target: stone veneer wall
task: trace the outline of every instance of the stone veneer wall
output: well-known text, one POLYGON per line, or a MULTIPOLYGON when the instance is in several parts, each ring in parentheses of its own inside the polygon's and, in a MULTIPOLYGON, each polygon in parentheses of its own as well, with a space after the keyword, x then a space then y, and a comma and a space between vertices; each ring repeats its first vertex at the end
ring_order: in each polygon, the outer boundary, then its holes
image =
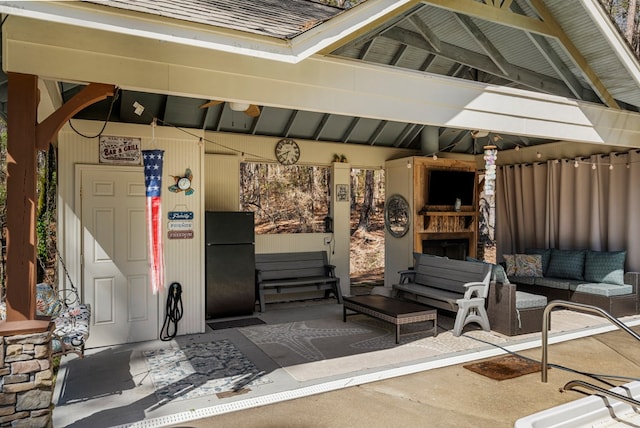
POLYGON ((3 337, 0 358, 0 380, 2 387, 0 394, 0 427, 51 427, 53 384, 53 373, 51 339, 51 330, 47 332, 3 337))

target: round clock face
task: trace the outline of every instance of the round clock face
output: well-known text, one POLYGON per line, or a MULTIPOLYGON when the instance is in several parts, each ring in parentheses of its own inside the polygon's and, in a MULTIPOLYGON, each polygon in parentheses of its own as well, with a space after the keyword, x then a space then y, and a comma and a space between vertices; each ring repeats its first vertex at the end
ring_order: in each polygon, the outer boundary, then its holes
POLYGON ((190 188, 191 187, 191 183, 190 179, 186 177, 183 177, 179 179, 177 183, 178 188, 182 190, 186 190, 190 188))
POLYGON ((410 224, 410 208, 408 203, 405 198, 399 195, 392 195, 385 204, 385 225, 389 233, 393 236, 397 238, 403 237, 408 232, 410 224))
POLYGON ((281 164, 286 165, 293 165, 299 160, 300 156, 300 150, 297 143, 293 140, 289 139, 281 139, 277 144, 275 148, 275 154, 276 158, 281 164))

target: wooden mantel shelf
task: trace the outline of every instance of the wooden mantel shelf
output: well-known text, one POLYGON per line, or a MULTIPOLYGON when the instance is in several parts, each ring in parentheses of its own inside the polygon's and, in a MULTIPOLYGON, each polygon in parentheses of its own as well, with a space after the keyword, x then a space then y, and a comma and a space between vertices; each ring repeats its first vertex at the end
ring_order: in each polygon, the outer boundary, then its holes
POLYGON ((458 216, 464 217, 471 216, 475 216, 476 214, 475 212, 469 211, 445 211, 447 212, 441 211, 428 211, 424 212, 419 212, 420 215, 429 216, 449 216, 453 217, 458 216))

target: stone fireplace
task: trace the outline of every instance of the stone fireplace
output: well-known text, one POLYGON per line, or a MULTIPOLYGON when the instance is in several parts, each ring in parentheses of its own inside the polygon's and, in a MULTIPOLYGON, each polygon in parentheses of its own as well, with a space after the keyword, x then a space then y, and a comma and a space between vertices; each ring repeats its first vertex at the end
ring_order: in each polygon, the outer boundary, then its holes
POLYGON ((426 239, 422 241, 422 253, 438 256, 447 257, 450 259, 465 260, 469 253, 469 240, 465 238, 461 239, 426 239))

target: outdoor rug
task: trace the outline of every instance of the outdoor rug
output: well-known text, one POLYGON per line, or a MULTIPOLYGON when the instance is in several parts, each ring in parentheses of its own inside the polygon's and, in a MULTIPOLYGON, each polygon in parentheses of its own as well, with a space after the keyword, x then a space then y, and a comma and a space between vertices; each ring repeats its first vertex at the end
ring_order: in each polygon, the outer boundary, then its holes
POLYGON ((465 365, 463 367, 474 372, 499 381, 508 379, 512 379, 520 376, 537 372, 541 370, 541 363, 516 355, 508 355, 465 365))
POLYGON ((147 351, 143 353, 155 390, 159 402, 174 400, 191 399, 205 395, 225 393, 272 382, 247 358, 228 339, 212 342, 190 344, 181 348, 172 348, 147 351))
POLYGON ((402 334, 399 346, 395 342, 395 325, 363 315, 353 315, 348 318, 346 323, 339 319, 322 319, 280 324, 248 327, 238 329, 243 334, 299 382, 422 359, 447 354, 454 354, 477 348, 506 343, 506 339, 501 335, 480 330, 466 331, 461 337, 454 337, 450 330, 453 325, 453 318, 439 316, 438 321, 440 327, 438 336, 433 338, 429 329, 433 327, 430 321, 402 326, 402 334))
POLYGON ((248 326, 265 324, 265 322, 258 318, 253 317, 249 318, 245 318, 233 320, 223 321, 211 321, 206 323, 214 330, 219 330, 233 328, 246 327, 248 326))

